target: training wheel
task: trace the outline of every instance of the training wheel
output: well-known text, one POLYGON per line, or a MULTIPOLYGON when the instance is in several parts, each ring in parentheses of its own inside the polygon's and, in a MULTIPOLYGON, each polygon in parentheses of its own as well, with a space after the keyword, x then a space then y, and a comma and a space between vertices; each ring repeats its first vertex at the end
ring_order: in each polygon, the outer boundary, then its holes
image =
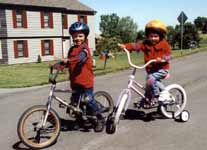
POLYGON ((180 115, 180 120, 183 122, 187 122, 189 120, 190 116, 190 115, 189 111, 185 110, 183 110, 180 115))

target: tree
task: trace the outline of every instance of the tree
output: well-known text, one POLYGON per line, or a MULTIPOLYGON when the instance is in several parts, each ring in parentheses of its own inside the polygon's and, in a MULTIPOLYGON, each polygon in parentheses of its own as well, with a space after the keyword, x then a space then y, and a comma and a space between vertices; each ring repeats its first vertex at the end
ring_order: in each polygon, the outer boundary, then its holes
POLYGON ((131 41, 135 41, 136 40, 137 32, 137 28, 138 28, 136 23, 135 23, 131 17, 127 16, 128 17, 124 17, 119 20, 117 28, 117 36, 119 36, 121 38, 122 42, 126 43, 131 41))
POLYGON ((97 45, 96 49, 97 49, 96 53, 100 53, 101 51, 106 49, 111 51, 114 52, 118 51, 117 44, 118 43, 125 43, 130 41, 134 41, 136 40, 137 30, 137 25, 130 16, 120 18, 117 14, 113 13, 114 14, 107 15, 103 15, 101 16, 100 29, 102 38, 97 45))
POLYGON ((199 17, 201 16, 197 17, 194 21, 195 26, 201 31, 203 31, 206 21, 207 23, 207 18, 205 17, 199 17))
POLYGON ((167 39, 170 44, 174 50, 176 42, 175 36, 176 38, 176 31, 173 26, 167 26, 167 39))
POLYGON ((119 16, 118 18, 117 14, 114 13, 110 15, 101 15, 100 30, 102 34, 100 35, 103 37, 113 37, 117 35, 117 28, 119 20, 119 16))
POLYGON ((140 30, 137 32, 136 41, 143 40, 145 39, 145 32, 142 30, 140 30))
MULTIPOLYGON (((184 24, 183 40, 183 47, 184 49, 189 48, 190 48, 190 45, 189 45, 192 41, 197 43, 198 45, 200 40, 200 39, 199 35, 198 30, 195 25, 190 22, 188 22, 184 24)), ((180 49, 181 47, 181 41, 180 30, 181 30, 180 26, 177 25, 175 29, 176 31, 176 35, 175 39, 179 46, 180 49)))
POLYGON ((99 54, 103 51, 105 50, 109 50, 113 52, 114 53, 115 53, 120 50, 117 46, 117 43, 121 43, 123 42, 119 39, 115 37, 110 37, 112 38, 101 38, 97 44, 96 45, 96 53, 99 54))
POLYGON ((202 31, 202 33, 206 34, 207 32, 207 21, 206 21, 202 31))

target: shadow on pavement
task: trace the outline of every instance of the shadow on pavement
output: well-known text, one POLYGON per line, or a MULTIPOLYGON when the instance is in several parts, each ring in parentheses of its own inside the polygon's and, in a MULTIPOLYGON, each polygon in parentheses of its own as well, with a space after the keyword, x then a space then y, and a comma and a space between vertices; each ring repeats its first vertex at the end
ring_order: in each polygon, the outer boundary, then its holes
POLYGON ((143 111, 136 110, 132 109, 128 109, 125 113, 124 119, 133 120, 141 120, 146 122, 153 121, 157 119, 165 119, 165 117, 162 117, 164 116, 156 111, 151 112, 147 113, 146 113, 143 111))
POLYGON ((93 123, 90 121, 84 121, 80 119, 76 119, 75 121, 73 120, 68 120, 60 118, 62 119, 60 119, 61 123, 61 131, 65 132, 66 131, 74 131, 76 130, 84 132, 90 132, 90 129, 93 129, 93 123))
MULTIPOLYGON (((73 120, 68 120, 60 118, 61 126, 61 130, 62 132, 73 131, 77 130, 83 132, 90 132, 91 130, 92 128, 93 130, 93 123, 91 122, 87 122, 80 119, 76 119, 75 121, 73 120)), ((29 148, 26 146, 20 141, 17 142, 11 147, 15 150, 31 150, 33 149, 29 148)), ((53 143, 54 144, 57 142, 53 143)))

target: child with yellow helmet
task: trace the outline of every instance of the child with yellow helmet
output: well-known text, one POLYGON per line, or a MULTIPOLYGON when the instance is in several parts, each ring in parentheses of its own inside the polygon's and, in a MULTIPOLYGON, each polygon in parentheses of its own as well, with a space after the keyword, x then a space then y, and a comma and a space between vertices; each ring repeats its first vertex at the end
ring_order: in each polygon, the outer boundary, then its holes
POLYGON ((145 94, 149 99, 150 104, 151 104, 155 101, 153 100, 159 96, 160 89, 162 84, 161 85, 161 80, 168 76, 170 67, 169 62, 171 59, 171 48, 167 41, 165 40, 165 36, 167 32, 167 28, 166 27, 161 21, 157 20, 153 20, 148 23, 147 23, 145 27, 145 31, 146 39, 143 41, 138 41, 135 43, 118 44, 119 47, 128 49, 129 51, 133 50, 138 51, 142 51, 144 54, 144 60, 146 64, 149 60, 155 59, 158 61, 154 63, 147 66, 146 69, 147 74, 146 81, 146 85, 147 89, 145 94))

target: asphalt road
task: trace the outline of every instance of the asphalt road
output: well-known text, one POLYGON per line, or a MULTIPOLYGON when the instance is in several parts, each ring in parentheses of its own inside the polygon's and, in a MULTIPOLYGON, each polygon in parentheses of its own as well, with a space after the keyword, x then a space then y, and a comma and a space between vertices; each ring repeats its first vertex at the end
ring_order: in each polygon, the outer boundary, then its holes
MULTIPOLYGON (((181 84, 186 89, 188 100, 186 109, 190 112, 190 120, 185 123, 178 122, 172 119, 162 119, 159 117, 154 116, 154 119, 145 117, 139 114, 148 114, 153 112, 154 110, 150 112, 141 110, 139 111, 131 106, 130 108, 131 116, 129 115, 127 119, 121 121, 118 129, 116 133, 112 135, 107 134, 104 132, 100 133, 96 133, 92 130, 87 132, 82 130, 74 130, 68 129, 61 131, 57 143, 46 149, 49 150, 127 150, 206 150, 207 148, 207 101, 206 97, 207 93, 207 53, 205 52, 204 52, 177 59, 172 61, 171 74, 171 78, 166 81, 165 84, 174 83, 181 84)), ((29 150, 19 141, 16 130, 18 119, 25 109, 36 104, 45 104, 49 90, 49 86, 44 86, 35 88, 17 89, 10 90, 6 89, 0 89, 0 150, 11 150, 15 149, 20 150, 29 150)), ((126 88, 128 76, 131 72, 131 70, 115 73, 97 77, 96 78, 95 90, 104 90, 109 92, 116 101, 121 89, 126 88)), ((57 108, 57 103, 54 103, 54 107, 63 121, 65 126, 70 123, 66 114, 65 115, 65 110, 57 108)), ((137 72, 136 77, 139 82, 144 83, 145 75, 143 70, 137 72)), ((58 85, 60 88, 68 86, 67 81, 58 85)), ((133 96, 133 101, 136 101, 137 97, 133 96)))

